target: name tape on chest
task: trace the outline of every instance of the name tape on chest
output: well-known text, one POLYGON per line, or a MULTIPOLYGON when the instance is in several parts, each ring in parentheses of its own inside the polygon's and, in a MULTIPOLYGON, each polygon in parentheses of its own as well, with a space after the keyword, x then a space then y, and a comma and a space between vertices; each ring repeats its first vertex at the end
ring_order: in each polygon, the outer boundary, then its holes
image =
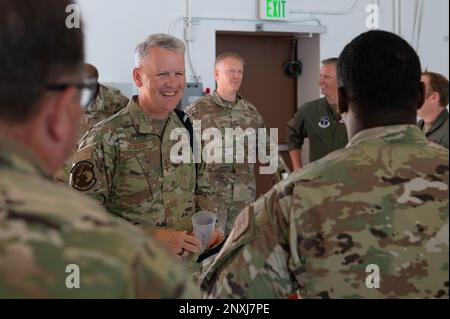
POLYGON ((76 163, 78 162, 87 160, 91 158, 92 146, 93 145, 89 145, 77 151, 74 155, 74 162, 76 163))

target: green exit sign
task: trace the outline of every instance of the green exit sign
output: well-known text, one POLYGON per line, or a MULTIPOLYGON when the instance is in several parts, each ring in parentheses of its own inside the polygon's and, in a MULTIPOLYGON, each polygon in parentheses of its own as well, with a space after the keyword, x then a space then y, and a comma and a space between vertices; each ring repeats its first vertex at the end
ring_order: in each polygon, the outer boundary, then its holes
POLYGON ((283 21, 288 19, 288 6, 287 4, 288 0, 259 0, 259 7, 260 19, 265 20, 279 20, 283 21))

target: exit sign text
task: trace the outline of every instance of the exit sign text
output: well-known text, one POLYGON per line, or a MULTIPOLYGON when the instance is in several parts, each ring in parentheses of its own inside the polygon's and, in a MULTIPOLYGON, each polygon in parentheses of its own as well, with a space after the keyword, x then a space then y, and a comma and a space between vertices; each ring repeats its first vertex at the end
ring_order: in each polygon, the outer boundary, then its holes
POLYGON ((259 0, 260 2, 260 6, 259 10, 260 14, 260 19, 265 20, 287 20, 287 0, 259 0))

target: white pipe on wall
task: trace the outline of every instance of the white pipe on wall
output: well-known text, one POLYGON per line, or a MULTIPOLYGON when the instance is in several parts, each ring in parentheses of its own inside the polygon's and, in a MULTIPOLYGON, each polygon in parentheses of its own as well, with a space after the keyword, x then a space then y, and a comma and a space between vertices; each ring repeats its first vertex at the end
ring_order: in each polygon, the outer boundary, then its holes
POLYGON ((417 40, 415 48, 417 53, 419 51, 421 35, 423 18, 424 5, 424 1, 423 0, 419 0, 419 15, 417 29, 417 40))
MULTIPOLYGON (((263 20, 251 18, 240 18, 218 17, 194 16, 192 16, 191 21, 201 20, 210 21, 223 21, 236 22, 234 21, 244 22, 267 23, 267 20, 263 20)), ((317 18, 313 17, 306 17, 306 18, 290 20, 288 21, 270 21, 270 23, 282 24, 297 23, 312 21, 317 23, 320 27, 322 25, 321 21, 317 18)), ((180 21, 186 20, 189 18, 185 16, 180 16, 172 20, 169 24, 168 34, 173 34, 174 26, 180 21)))
POLYGON ((310 10, 296 9, 292 9, 288 12, 295 14, 313 14, 332 15, 344 15, 350 13, 350 12, 355 6, 357 2, 357 0, 353 0, 352 4, 347 8, 342 10, 310 10))
POLYGON ((194 40, 192 34, 192 0, 186 0, 186 4, 187 16, 185 27, 185 36, 187 56, 188 61, 192 74, 193 80, 198 83, 200 81, 200 77, 198 75, 196 71, 196 69, 192 61, 191 48, 191 42, 194 40))
POLYGON ((404 0, 398 0, 398 6, 397 17, 398 31, 398 35, 402 37, 403 36, 402 20, 402 14, 403 16, 402 7, 402 1, 404 0))

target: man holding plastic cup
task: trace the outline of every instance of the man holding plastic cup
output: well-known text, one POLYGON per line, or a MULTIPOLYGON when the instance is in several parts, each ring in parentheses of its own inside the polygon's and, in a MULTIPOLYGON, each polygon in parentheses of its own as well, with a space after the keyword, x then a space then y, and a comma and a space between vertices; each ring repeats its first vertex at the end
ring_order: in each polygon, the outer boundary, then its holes
POLYGON ((170 137, 173 130, 185 128, 184 116, 177 115, 174 111, 183 94, 186 81, 184 56, 185 46, 181 40, 166 34, 152 34, 136 47, 136 63, 133 72, 133 79, 139 91, 137 96, 131 98, 127 107, 90 129, 80 141, 71 172, 70 184, 74 189, 89 194, 103 204, 110 213, 120 217, 137 226, 147 230, 173 253, 185 257, 192 253, 199 253, 201 242, 188 232, 192 229, 191 216, 196 210, 196 199, 204 197, 206 193, 197 187, 197 171, 194 163, 174 163, 171 159, 171 148, 179 141, 173 141, 170 137))

